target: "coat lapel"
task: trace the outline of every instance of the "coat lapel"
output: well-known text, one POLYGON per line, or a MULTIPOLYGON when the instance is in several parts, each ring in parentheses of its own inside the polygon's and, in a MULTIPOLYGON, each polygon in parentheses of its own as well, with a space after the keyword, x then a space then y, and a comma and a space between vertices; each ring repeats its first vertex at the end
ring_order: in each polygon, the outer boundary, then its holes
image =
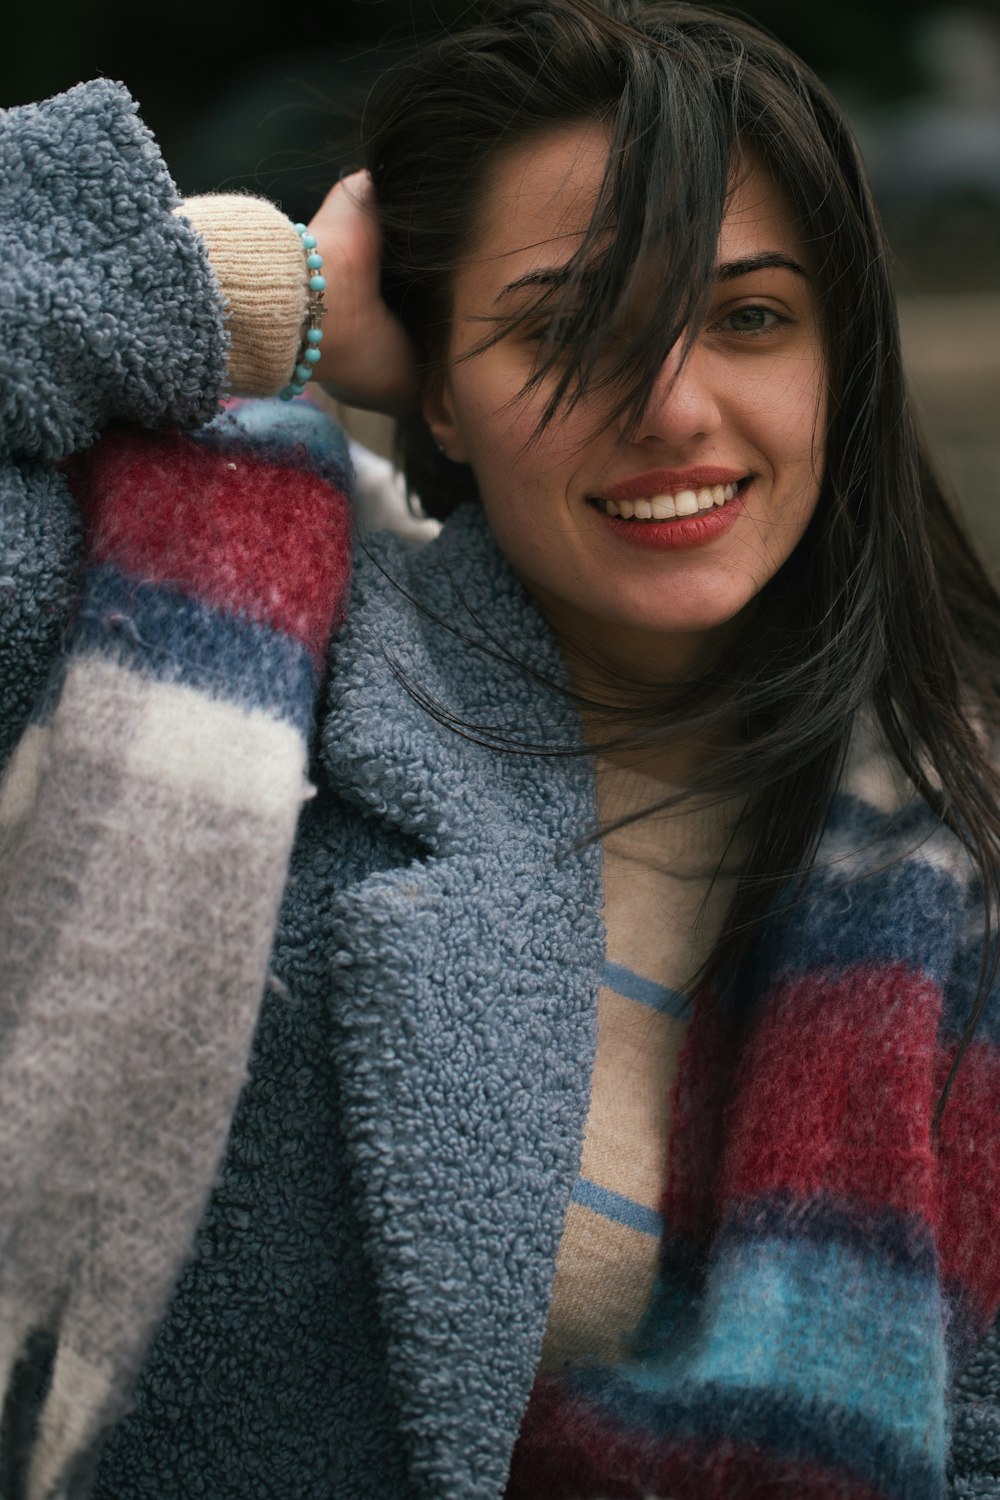
POLYGON ((414 1496, 498 1497, 533 1377, 566 1206, 577 1170, 595 1040, 596 997, 603 954, 600 851, 574 845, 594 824, 592 773, 588 757, 527 754, 496 749, 498 739, 572 750, 580 731, 554 643, 493 545, 479 511, 467 506, 434 545, 414 553, 389 542, 361 560, 347 627, 338 648, 336 700, 323 732, 328 773, 345 794, 412 837, 421 855, 406 867, 374 872, 338 897, 335 939, 339 977, 334 1005, 346 1131, 361 1199, 367 1251, 379 1291, 402 1431, 410 1449, 414 1496))

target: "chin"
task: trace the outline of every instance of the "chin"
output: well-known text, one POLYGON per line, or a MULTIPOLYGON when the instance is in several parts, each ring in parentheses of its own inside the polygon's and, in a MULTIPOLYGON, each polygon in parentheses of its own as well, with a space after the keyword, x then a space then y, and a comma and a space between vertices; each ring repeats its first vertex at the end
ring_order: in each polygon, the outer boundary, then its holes
POLYGON ((713 633, 734 625, 758 596, 756 591, 746 591, 723 598, 694 598, 690 600, 672 601, 669 610, 652 608, 608 617, 607 626, 610 631, 618 629, 655 638, 661 636, 665 638, 713 633))

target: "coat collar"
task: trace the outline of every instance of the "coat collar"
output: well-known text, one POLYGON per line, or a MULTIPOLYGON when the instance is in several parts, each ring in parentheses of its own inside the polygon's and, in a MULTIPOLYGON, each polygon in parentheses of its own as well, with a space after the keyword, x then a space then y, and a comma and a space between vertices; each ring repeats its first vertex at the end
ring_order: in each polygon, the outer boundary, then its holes
MULTIPOLYGON (((334 784, 393 824, 440 851, 473 836, 483 816, 483 800, 492 810, 538 786, 566 788, 575 812, 593 818, 592 781, 586 755, 540 757, 522 752, 540 747, 573 752, 583 748, 579 720, 568 691, 568 679, 554 639, 493 541, 480 507, 462 506, 435 542, 415 549, 388 533, 364 538, 357 549, 352 595, 343 632, 337 642, 332 696, 323 730, 323 755, 334 784)), ((560 817, 553 808, 552 833, 560 817)))
POLYGON ((603 954, 600 851, 574 846, 595 821, 592 769, 587 755, 551 756, 496 749, 496 740, 578 750, 581 736, 556 646, 498 551, 477 507, 454 516, 439 540, 418 551, 381 539, 359 557, 354 595, 338 650, 331 709, 322 732, 328 775, 346 797, 416 840, 423 855, 405 867, 373 872, 338 898, 335 937, 341 978, 335 1016, 346 1131, 362 1202, 367 1251, 378 1286, 402 1432, 409 1447, 414 1496, 499 1497, 540 1348, 558 1242, 578 1163, 595 1041, 596 997, 603 954))

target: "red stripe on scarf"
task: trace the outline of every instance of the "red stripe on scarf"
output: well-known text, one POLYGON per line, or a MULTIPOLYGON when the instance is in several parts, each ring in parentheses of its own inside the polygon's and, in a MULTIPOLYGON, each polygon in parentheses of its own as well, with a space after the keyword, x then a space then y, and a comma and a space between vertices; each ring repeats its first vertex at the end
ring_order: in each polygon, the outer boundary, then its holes
MULTIPOLYGON (((1000 1052, 987 1042, 973 1042, 962 1061, 941 1120, 938 1148, 941 1171, 941 1194, 939 1238, 942 1280, 960 1283, 980 1318, 980 1333, 993 1320, 1000 1305, 1000 1240, 995 1233, 995 1208, 1000 1181, 1000 1052)), ((940 1092, 955 1056, 954 1046, 938 1056, 934 1089, 940 1092)))
POLYGON ((717 1216, 716 1187, 719 1181, 719 1162, 725 1135, 725 1106, 733 1088, 735 1023, 727 1008, 706 998, 696 1003, 680 1057, 671 1110, 671 1138, 668 1167, 668 1181, 663 1200, 663 1213, 671 1234, 679 1241, 686 1241, 693 1256, 709 1241, 717 1216))
POLYGON ((318 663, 322 657, 332 628, 342 620, 349 573, 350 519, 346 497, 330 483, 301 469, 286 468, 250 453, 215 451, 186 434, 119 430, 110 434, 69 466, 69 478, 91 532, 90 551, 93 560, 111 564, 142 583, 162 584, 216 608, 274 628, 303 643, 318 663))
POLYGON ((834 975, 815 974, 779 985, 761 1009, 761 1019, 751 1033, 738 1070, 721 1195, 724 1202, 783 1190, 808 1197, 821 1191, 915 1215, 933 1226, 937 1215, 937 1169, 929 1129, 934 1093, 934 1067, 941 997, 935 984, 899 965, 854 969, 834 975))
POLYGON ((598 1408, 564 1391, 556 1380, 537 1383, 515 1448, 505 1500, 632 1500, 653 1496, 661 1500, 787 1500, 808 1495, 811 1500, 884 1500, 883 1492, 852 1476, 728 1441, 658 1442, 648 1434, 627 1432, 613 1424, 598 1408))

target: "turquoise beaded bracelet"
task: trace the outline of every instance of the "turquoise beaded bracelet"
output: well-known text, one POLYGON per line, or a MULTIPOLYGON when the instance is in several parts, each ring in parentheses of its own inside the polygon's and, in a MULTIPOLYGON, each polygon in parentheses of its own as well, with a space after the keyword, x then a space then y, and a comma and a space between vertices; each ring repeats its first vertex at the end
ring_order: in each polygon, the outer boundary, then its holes
POLYGON ((322 274, 323 260, 317 249, 317 240, 309 231, 307 225, 299 223, 294 226, 306 256, 308 275, 308 300, 304 328, 303 342, 297 358, 292 381, 279 393, 282 400, 289 400, 303 393, 316 365, 321 357, 320 346, 323 336, 321 324, 326 312, 323 296, 327 281, 322 274))

